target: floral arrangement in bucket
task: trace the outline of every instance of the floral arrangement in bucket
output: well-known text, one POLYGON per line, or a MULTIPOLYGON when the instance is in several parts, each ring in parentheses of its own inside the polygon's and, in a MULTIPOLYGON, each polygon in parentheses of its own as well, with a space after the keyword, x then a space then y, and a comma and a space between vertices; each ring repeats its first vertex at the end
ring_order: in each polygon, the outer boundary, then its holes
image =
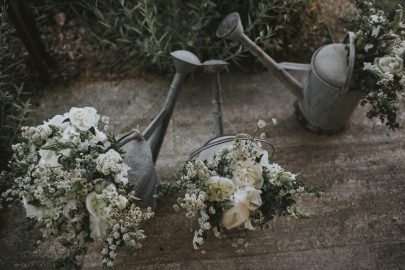
MULTIPOLYGON (((21 141, 13 146, 13 156, 7 172, 3 172, 1 176, 13 182, 12 187, 2 194, 2 198, 6 203, 21 202, 25 208, 27 217, 32 218, 36 226, 40 228, 43 240, 50 239, 57 239, 70 250, 70 255, 63 263, 72 262, 77 265, 74 259, 84 251, 87 242, 96 241, 104 241, 102 252, 104 265, 111 267, 116 256, 118 247, 125 246, 131 250, 142 247, 141 241, 145 236, 141 227, 141 222, 150 218, 154 215, 150 208, 144 210, 137 206, 137 199, 132 187, 128 182, 127 172, 131 169, 123 161, 123 153, 112 134, 108 135, 98 129, 100 118, 95 109, 90 107, 83 108, 71 108, 69 112, 62 115, 57 115, 37 127, 22 127, 21 141)), ((108 128, 109 118, 104 116, 101 120, 105 130, 108 128)))
MULTIPOLYGON (((297 179, 297 175, 284 170, 277 163, 270 163, 268 153, 257 139, 253 137, 248 137, 244 135, 236 135, 232 143, 216 152, 212 159, 202 161, 198 159, 188 161, 184 167, 179 180, 174 185, 176 190, 184 191, 185 195, 177 199, 177 204, 173 206, 176 211, 182 209, 186 210, 186 217, 191 218, 198 216, 198 228, 194 232, 193 245, 195 249, 199 249, 210 231, 218 238, 222 237, 225 231, 238 228, 252 230, 263 226, 270 220, 276 216, 287 215, 298 218, 307 217, 294 205, 297 197, 307 193, 319 194, 319 189, 306 187, 303 182, 297 179)), ((260 134, 264 138, 263 128, 267 125, 264 121, 260 120, 254 134, 260 134)))
POLYGON ((356 53, 354 77, 354 87, 363 91, 366 95, 360 104, 370 104, 371 108, 367 115, 370 118, 377 117, 391 129, 395 129, 399 127, 397 120, 398 104, 401 96, 405 91, 405 72, 403 63, 405 54, 405 24, 403 21, 403 11, 400 5, 392 22, 389 20, 382 10, 375 9, 374 1, 366 0, 357 0, 357 11, 353 22, 356 33, 356 53))

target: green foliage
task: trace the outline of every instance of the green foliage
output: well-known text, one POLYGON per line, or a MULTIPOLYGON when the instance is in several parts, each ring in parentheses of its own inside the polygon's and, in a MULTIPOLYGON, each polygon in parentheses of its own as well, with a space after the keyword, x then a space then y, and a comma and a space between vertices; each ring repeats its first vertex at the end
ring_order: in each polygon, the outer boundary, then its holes
POLYGON ((207 0, 169 0, 87 0, 65 1, 35 0, 33 2, 40 16, 47 14, 52 10, 62 10, 74 16, 79 16, 90 25, 98 24, 97 30, 92 26, 93 32, 99 43, 107 45, 110 50, 119 50, 120 56, 108 63, 108 67, 117 70, 138 67, 165 70, 171 69, 172 65, 168 56, 169 52, 178 49, 185 49, 195 52, 201 59, 218 58, 238 61, 242 57, 246 56, 244 48, 236 42, 228 42, 218 39, 215 34, 218 23, 229 13, 237 10, 240 14, 247 34, 266 50, 274 51, 282 49, 286 42, 297 34, 300 29, 301 21, 308 17, 310 13, 307 9, 313 1, 309 0, 268 0, 264 1, 246 0, 223 1, 207 0))
POLYGON ((404 1, 402 0, 380 0, 375 3, 376 8, 383 10, 386 12, 390 13, 394 13, 398 6, 400 4, 404 5, 404 1))
POLYGON ((20 83, 24 78, 24 64, 22 60, 16 60, 12 51, 12 44, 7 43, 7 36, 14 30, 7 21, 5 7, 0 5, 0 154, 0 169, 4 168, 11 155, 11 145, 15 142, 19 130, 27 121, 27 116, 30 111, 30 102, 24 100, 24 84, 20 83))

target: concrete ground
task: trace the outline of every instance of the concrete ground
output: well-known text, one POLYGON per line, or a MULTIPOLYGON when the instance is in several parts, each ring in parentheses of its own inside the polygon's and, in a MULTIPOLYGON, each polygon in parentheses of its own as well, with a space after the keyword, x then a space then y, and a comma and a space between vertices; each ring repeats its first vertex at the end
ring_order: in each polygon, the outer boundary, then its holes
MULTIPOLYGON (((365 116, 365 109, 359 106, 344 132, 334 136, 320 136, 307 132, 296 121, 292 106, 295 99, 281 83, 267 73, 253 74, 228 74, 223 77, 224 115, 238 132, 248 132, 253 129, 257 120, 277 118, 279 125, 271 131, 270 139, 277 149, 273 160, 292 172, 301 173, 301 179, 307 183, 323 187, 326 196, 319 198, 306 197, 300 201, 301 208, 311 216, 307 220, 293 220, 282 217, 271 222, 269 228, 263 231, 243 233, 248 246, 242 255, 235 253, 240 247, 233 247, 240 237, 238 232, 230 233, 224 241, 210 238, 201 251, 194 251, 192 247, 192 223, 180 213, 174 212, 168 202, 160 204, 154 219, 145 226, 147 238, 142 249, 132 256, 121 251, 114 268, 119 269, 362 269, 405 269, 405 135, 403 130, 392 132, 377 122, 368 120, 365 116)), ((170 79, 161 77, 148 77, 114 82, 110 81, 78 82, 71 86, 53 89, 39 94, 33 100, 37 111, 34 119, 45 119, 57 113, 65 112, 72 106, 94 106, 102 114, 111 116, 111 128, 116 132, 124 132, 139 125, 142 130, 158 110, 168 87, 170 79)), ((173 180, 190 153, 211 137, 212 124, 211 109, 211 83, 207 77, 190 77, 180 95, 157 165, 158 173, 161 179, 173 180)), ((56 245, 45 245, 35 248, 33 237, 37 234, 35 230, 26 231, 22 209, 0 213, 0 269, 52 269, 54 258, 64 252, 56 245)), ((83 269, 101 269, 98 247, 92 245, 83 260, 83 269)), ((405 127, 405 110, 400 115, 401 124, 405 127)), ((232 132, 230 125, 226 124, 226 132, 232 132)))

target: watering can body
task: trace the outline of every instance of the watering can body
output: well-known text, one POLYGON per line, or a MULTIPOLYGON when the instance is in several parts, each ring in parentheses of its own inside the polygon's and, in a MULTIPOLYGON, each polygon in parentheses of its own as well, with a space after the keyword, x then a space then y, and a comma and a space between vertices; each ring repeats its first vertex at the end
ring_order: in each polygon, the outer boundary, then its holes
POLYGON ((336 134, 343 130, 352 113, 359 103, 361 99, 362 95, 361 91, 351 90, 350 85, 353 73, 355 54, 355 37, 354 33, 349 32, 344 43, 330 44, 319 49, 312 57, 311 65, 307 65, 292 63, 278 63, 269 56, 248 37, 243 32, 243 27, 238 13, 231 13, 222 21, 217 30, 217 37, 240 41, 265 67, 284 83, 287 87, 297 98, 296 106, 295 104, 297 120, 308 129, 314 132, 322 134, 336 134), (287 70, 302 70, 309 71, 308 76, 304 83, 297 81, 287 70))
POLYGON ((358 105, 363 95, 361 91, 349 88, 353 72, 355 51, 354 50, 354 35, 350 32, 348 35, 349 43, 333 44, 327 45, 317 50, 313 56, 308 77, 303 87, 303 92, 295 104, 296 114, 298 121, 308 129, 317 133, 326 134, 335 134, 341 132, 344 128, 354 110, 358 105))
POLYGON ((150 146, 146 140, 138 140, 134 139, 125 144, 122 148, 125 152, 124 158, 125 162, 132 168, 128 172, 128 176, 129 184, 134 186, 136 196, 140 199, 142 206, 150 206, 155 209, 156 205, 156 202, 153 196, 156 192, 156 185, 159 183, 153 159, 153 155, 150 146))
POLYGON ((176 73, 171 83, 164 103, 160 111, 148 125, 142 133, 137 130, 134 130, 120 137, 117 141, 125 152, 124 158, 124 162, 132 169, 128 171, 128 178, 129 182, 134 188, 135 194, 140 200, 140 204, 144 206, 156 207, 156 200, 154 195, 156 194, 156 186, 158 183, 158 179, 155 166, 172 114, 174 110, 176 101, 185 77, 196 68, 202 65, 197 56, 185 50, 179 50, 171 53, 175 67, 176 73))

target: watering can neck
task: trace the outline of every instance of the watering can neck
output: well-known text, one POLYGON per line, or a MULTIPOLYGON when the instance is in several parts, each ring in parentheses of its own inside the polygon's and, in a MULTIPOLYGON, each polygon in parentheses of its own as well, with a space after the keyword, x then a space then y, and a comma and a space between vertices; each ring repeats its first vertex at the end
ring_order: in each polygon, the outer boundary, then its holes
POLYGON ((244 34, 242 34, 239 39, 249 50, 253 55, 257 57, 257 59, 277 77, 279 78, 298 99, 301 99, 303 96, 304 85, 298 81, 289 73, 284 69, 273 59, 258 46, 248 37, 244 34))
POLYGON ((182 83, 187 75, 188 74, 182 73, 176 72, 176 73, 170 85, 169 90, 164 103, 163 107, 159 113, 145 130, 143 133, 144 136, 150 145, 153 157, 153 161, 156 162, 158 156, 160 151, 161 146, 169 124, 171 116, 174 110, 177 97, 181 89, 182 83))
POLYGON ((173 111, 178 94, 180 92, 182 83, 187 75, 187 74, 176 72, 174 77, 170 85, 169 90, 164 103, 162 111, 167 111, 169 114, 173 111))

